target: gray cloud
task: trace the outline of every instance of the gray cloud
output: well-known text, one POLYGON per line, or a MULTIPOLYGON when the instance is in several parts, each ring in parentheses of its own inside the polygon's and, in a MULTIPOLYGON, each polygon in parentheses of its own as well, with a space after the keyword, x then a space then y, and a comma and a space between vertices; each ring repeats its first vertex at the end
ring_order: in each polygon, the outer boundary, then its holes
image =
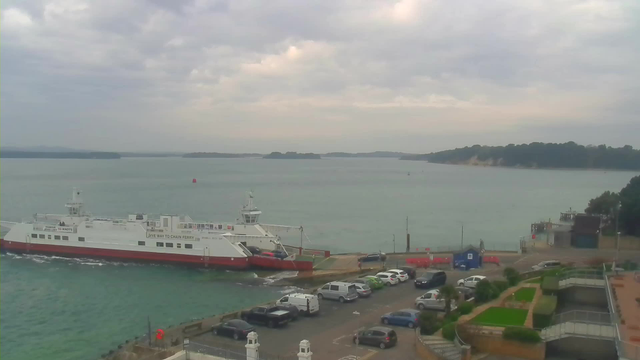
POLYGON ((321 151, 362 151, 382 149, 422 152, 476 143, 499 144, 536 141, 568 141, 640 146, 637 123, 640 68, 640 45, 635 37, 640 31, 640 5, 635 1, 590 0, 469 2, 460 0, 438 1, 362 1, 338 2, 316 1, 133 1, 35 0, 2 2, 0 23, 2 36, 0 106, 2 121, 1 141, 3 145, 61 145, 104 150, 263 151, 280 150, 321 151))

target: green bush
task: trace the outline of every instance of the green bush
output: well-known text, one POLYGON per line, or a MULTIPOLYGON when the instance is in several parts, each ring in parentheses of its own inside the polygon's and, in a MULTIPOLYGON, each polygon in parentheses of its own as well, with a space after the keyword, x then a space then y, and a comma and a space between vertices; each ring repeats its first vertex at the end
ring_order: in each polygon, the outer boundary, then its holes
POLYGON ((557 305, 557 296, 543 295, 538 301, 535 306, 532 313, 533 327, 539 329, 547 327, 551 325, 552 321, 557 305))
POLYGON ((503 292, 510 287, 508 282, 507 281, 499 280, 494 280, 496 281, 492 281, 492 283, 496 288, 498 291, 498 295, 503 292))
POLYGON ((457 312, 452 312, 445 316, 445 322, 454 322, 458 321, 458 320, 460 316, 458 312, 456 311, 457 312))
POLYGON ((475 300, 479 303, 487 302, 496 298, 500 293, 494 284, 485 279, 477 283, 476 288, 475 296, 475 300))
POLYGON ((454 340, 456 336, 455 327, 456 327, 456 323, 448 323, 442 327, 442 336, 446 339, 451 341, 455 341, 454 340))
POLYGON ((426 335, 431 335, 438 331, 442 326, 442 320, 438 318, 437 313, 430 311, 423 311, 420 315, 420 322, 421 334, 426 335))
POLYGON ((536 331, 532 329, 519 327, 506 327, 503 332, 503 338, 506 340, 510 340, 522 342, 527 343, 538 343, 542 341, 540 334, 536 331))
POLYGON ((510 286, 514 286, 518 284, 521 280, 520 273, 515 269, 511 267, 508 267, 503 270, 503 275, 507 280, 510 286))
POLYGON ((460 313, 461 315, 465 315, 470 313, 473 311, 474 305, 473 303, 465 301, 460 304, 457 309, 460 313))
POLYGON ((544 276, 541 283, 541 288, 543 292, 544 295, 552 295, 556 293, 559 289, 559 281, 558 277, 554 276, 544 276))

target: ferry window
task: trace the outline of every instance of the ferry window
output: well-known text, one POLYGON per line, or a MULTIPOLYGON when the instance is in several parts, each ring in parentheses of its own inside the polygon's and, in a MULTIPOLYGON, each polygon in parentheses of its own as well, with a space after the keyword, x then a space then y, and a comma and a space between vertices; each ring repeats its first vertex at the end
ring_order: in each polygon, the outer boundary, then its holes
POLYGON ((185 244, 185 249, 191 249, 193 248, 192 244, 185 244))
POLYGON ((138 241, 138 245, 143 246, 145 246, 145 241, 138 241))
POLYGON ((168 247, 172 248, 173 247, 173 243, 166 243, 166 247, 168 247))
POLYGON ((31 234, 32 239, 33 238, 37 238, 39 236, 36 234, 31 234))
POLYGON ((45 239, 45 235, 44 234, 40 234, 39 237, 41 239, 45 239))
POLYGON ((51 239, 51 235, 46 236, 49 238, 47 239, 51 239))
POLYGON ((176 246, 177 248, 181 248, 181 244, 179 243, 177 243, 176 246))
POLYGON ((164 247, 164 243, 162 242, 157 242, 156 245, 158 247, 164 247))
POLYGON ((62 240, 69 240, 68 237, 69 236, 62 236, 62 240))
POLYGON ((59 240, 62 238, 58 235, 55 235, 54 238, 55 240, 59 240))
POLYGON ((83 237, 78 237, 78 241, 83 242, 85 241, 85 238, 83 237))

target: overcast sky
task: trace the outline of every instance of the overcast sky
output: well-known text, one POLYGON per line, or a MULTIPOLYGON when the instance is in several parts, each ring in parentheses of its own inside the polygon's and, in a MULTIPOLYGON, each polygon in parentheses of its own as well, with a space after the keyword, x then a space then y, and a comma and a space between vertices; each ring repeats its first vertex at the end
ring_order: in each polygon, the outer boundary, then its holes
POLYGON ((420 153, 474 144, 494 145, 537 141, 640 146, 640 2, 608 0, 508 0, 488 1, 458 0, 428 1, 329 0, 191 1, 161 0, 2 0, 0 28, 1 39, 0 140, 3 146, 62 146, 94 150, 263 152, 276 151, 358 151, 391 150, 420 153))

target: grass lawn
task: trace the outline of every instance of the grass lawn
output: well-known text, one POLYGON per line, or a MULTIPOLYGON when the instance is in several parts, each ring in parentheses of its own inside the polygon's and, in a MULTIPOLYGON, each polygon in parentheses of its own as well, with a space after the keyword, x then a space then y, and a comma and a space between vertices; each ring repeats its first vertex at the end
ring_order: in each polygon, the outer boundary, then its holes
POLYGON ((524 282, 526 283, 532 283, 537 284, 541 283, 541 278, 539 277, 537 278, 530 279, 526 281, 524 282))
POLYGON ((491 307, 486 310, 471 320, 473 323, 481 325, 494 326, 500 326, 504 327, 509 326, 523 326, 527 316, 528 310, 496 307, 491 307))
POLYGON ((536 292, 536 288, 522 288, 515 292, 515 301, 522 302, 520 301, 532 302, 536 292))

